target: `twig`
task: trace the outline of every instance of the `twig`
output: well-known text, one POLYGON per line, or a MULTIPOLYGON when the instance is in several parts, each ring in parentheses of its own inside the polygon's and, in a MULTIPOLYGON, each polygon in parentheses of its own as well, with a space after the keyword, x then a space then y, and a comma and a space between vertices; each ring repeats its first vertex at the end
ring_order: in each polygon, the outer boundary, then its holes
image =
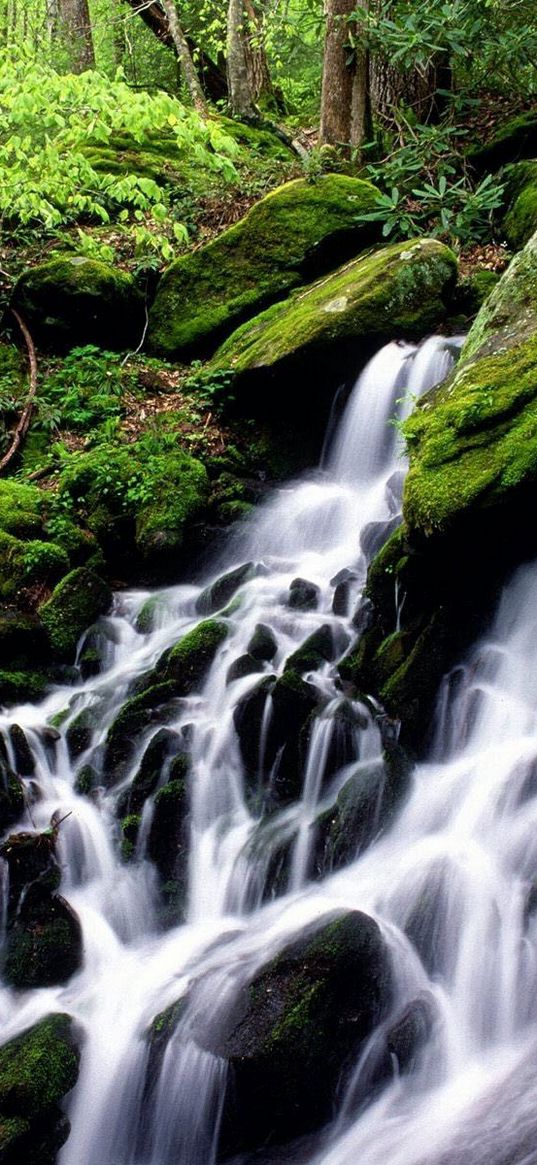
POLYGON ((149 315, 147 305, 147 303, 144 303, 145 318, 145 322, 141 338, 139 344, 133 351, 129 351, 121 362, 121 368, 134 356, 140 352, 144 344, 149 324, 149 315))
POLYGON ((30 369, 30 387, 26 403, 14 433, 11 444, 7 452, 0 461, 0 473, 4 471, 11 462, 18 450, 28 430, 32 415, 37 387, 37 362, 34 344, 26 325, 16 310, 11 308, 11 312, 16 320, 24 338, 27 347, 30 369))

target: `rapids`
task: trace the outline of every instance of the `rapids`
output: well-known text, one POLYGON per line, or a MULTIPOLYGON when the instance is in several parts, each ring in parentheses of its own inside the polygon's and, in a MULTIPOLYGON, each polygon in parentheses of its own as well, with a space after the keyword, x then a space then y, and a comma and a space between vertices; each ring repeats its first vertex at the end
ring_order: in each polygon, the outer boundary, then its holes
MULTIPOLYGON (((153 808, 146 803, 134 862, 121 861, 115 801, 132 778, 158 724, 146 730, 122 784, 89 799, 75 792, 77 774, 90 761, 98 770, 106 734, 134 681, 199 620, 195 607, 202 585, 169 587, 152 597, 156 615, 151 633, 137 631, 138 617, 151 595, 142 591, 117 594, 113 613, 101 622, 102 672, 83 683, 53 690, 42 703, 1 712, 0 729, 12 750, 7 730, 13 722, 22 726, 33 749, 38 793, 17 829, 45 829, 54 813, 66 818, 59 831, 63 894, 80 916, 84 941, 84 967, 65 986, 22 992, 0 988, 1 1040, 6 1041, 54 1010, 73 1014, 85 1034, 80 1079, 68 1102, 72 1131, 60 1155, 60 1165, 213 1165, 225 1079, 225 1064, 193 1043, 188 1007, 168 1045, 151 1099, 144 1095, 148 1027, 154 1017, 196 983, 195 1007, 223 1015, 242 983, 307 926, 338 909, 362 909, 378 920, 390 949, 395 981, 394 1013, 420 995, 434 1004, 435 1026, 411 1073, 397 1074, 366 1107, 363 1100, 376 1052, 377 1033, 363 1049, 330 1127, 291 1157, 264 1155, 264 1162, 291 1160, 314 1165, 530 1165, 537 1162, 537 1088, 534 1065, 537 1048, 537 926, 527 905, 537 869, 537 568, 523 567, 506 589, 488 636, 442 684, 429 760, 417 770, 396 822, 349 865, 318 880, 312 868, 312 825, 357 766, 382 755, 379 725, 362 705, 342 748, 336 742, 337 713, 344 700, 331 662, 310 674, 323 707, 311 735, 301 797, 262 823, 247 795, 233 714, 239 701, 260 681, 259 673, 227 682, 228 667, 243 654, 259 622, 272 629, 278 653, 262 674, 281 673, 290 654, 316 629, 328 625, 341 652, 349 643, 369 559, 399 519, 404 465, 397 425, 417 397, 448 374, 459 342, 434 337, 419 347, 390 343, 365 368, 334 431, 319 471, 276 492, 229 543, 203 581, 205 586, 246 560, 257 566, 225 613, 231 628, 199 693, 177 701, 166 727, 188 730, 191 760, 189 865, 186 920, 162 931, 157 874, 146 853, 153 808), (98 711, 91 744, 74 763, 70 760, 65 734, 83 707, 98 711), (291 582, 299 576, 320 588, 315 610, 291 610, 287 601, 291 582), (283 840, 291 853, 284 885, 270 886, 270 858, 283 840), (42 732, 53 719, 62 726, 54 744, 42 732), (336 584, 344 584, 336 615, 332 603, 336 584)), ((261 728, 259 780, 270 784, 264 753, 273 712, 268 698, 261 728)), ((6 897, 5 868, 0 870, 0 893, 6 897)), ((397 612, 405 598, 394 593, 397 612)))

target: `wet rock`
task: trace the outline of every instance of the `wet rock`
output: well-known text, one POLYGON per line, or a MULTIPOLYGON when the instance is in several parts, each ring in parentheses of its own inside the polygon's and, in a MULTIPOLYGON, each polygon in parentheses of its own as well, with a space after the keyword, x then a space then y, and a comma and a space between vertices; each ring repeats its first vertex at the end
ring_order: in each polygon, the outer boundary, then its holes
POLYGON ((349 640, 345 633, 338 628, 334 628, 329 624, 324 624, 313 632, 294 653, 290 655, 285 664, 285 671, 294 670, 300 674, 309 671, 316 671, 323 663, 335 660, 343 651, 348 644, 349 640))
POLYGON ((82 679, 86 680, 99 674, 105 669, 107 655, 110 651, 112 646, 117 640, 113 627, 110 623, 103 620, 103 624, 90 627, 83 639, 78 658, 78 665, 82 679))
POLYGON ((320 588, 315 584, 307 580, 301 578, 297 578, 290 584, 288 600, 288 604, 292 609, 305 611, 317 608, 320 595, 320 588))
POLYGON ((129 861, 134 857, 141 823, 141 815, 133 813, 123 818, 120 824, 121 836, 121 855, 124 861, 129 861))
POLYGON ((176 696, 185 696, 200 690, 204 680, 214 660, 217 651, 229 633, 228 625, 222 620, 209 619, 201 623, 190 631, 175 645, 167 656, 162 669, 162 680, 173 682, 176 696))
POLYGON ((154 814, 149 834, 147 851, 149 857, 154 863, 160 875, 165 908, 162 921, 175 925, 181 920, 185 903, 188 873, 189 823, 190 824, 187 787, 185 779, 176 779, 171 781, 156 793, 154 805, 154 814))
POLYGON ((427 992, 410 1001, 379 1033, 370 1050, 368 1061, 364 1064, 360 1079, 352 1096, 352 1103, 355 1108, 377 1092, 388 1082, 394 1078, 410 1074, 415 1068, 426 1046, 434 1032, 438 1017, 438 1010, 433 995, 427 992))
POLYGON ((354 585, 358 579, 358 575, 352 570, 345 568, 336 575, 331 581, 330 585, 334 587, 334 594, 332 604, 332 612, 336 615, 344 617, 348 614, 350 599, 354 585))
POLYGON ((255 574, 255 566, 253 562, 248 562, 220 577, 200 594, 196 602, 196 609, 200 614, 209 615, 221 610, 225 607, 233 597, 238 589, 255 574))
POLYGON ((246 653, 235 660, 228 670, 226 680, 228 684, 238 679, 245 678, 243 677, 263 671, 263 664, 248 653, 246 653))
POLYGON ((4 979, 9 985, 19 988, 45 987, 64 983, 80 968, 82 957, 82 932, 78 917, 66 901, 55 892, 61 882, 61 872, 55 854, 57 826, 42 833, 23 833, 11 835, 0 847, 0 855, 8 864, 9 880, 8 919, 3 971, 4 979))
POLYGON ((154 683, 139 694, 128 699, 113 722, 106 736, 102 768, 102 780, 109 788, 125 776, 132 761, 142 732, 150 726, 157 717, 162 717, 163 710, 175 694, 175 686, 171 681, 154 683))
POLYGON ((17 771, 20 776, 32 776, 35 771, 35 760, 24 730, 18 724, 12 724, 9 730, 9 734, 13 749, 15 762, 17 771))
POLYGON ((167 728, 161 728, 153 737, 145 750, 138 770, 134 778, 130 789, 127 794, 127 805, 129 814, 139 814, 148 796, 152 795, 162 779, 164 767, 174 756, 177 761, 176 772, 184 778, 188 767, 188 755, 182 751, 183 746, 179 734, 167 728))
POLYGON ((88 764, 83 766, 78 774, 75 784, 75 790, 78 795, 83 796, 90 796, 98 788, 100 781, 100 777, 98 772, 93 766, 88 764))
POLYGON ((273 771, 272 794, 281 805, 297 799, 301 794, 303 770, 312 718, 322 703, 322 698, 317 688, 302 679, 296 672, 288 670, 277 681, 271 693, 273 710, 267 733, 266 758, 267 771, 273 771))
POLYGON ((257 624, 247 647, 247 651, 255 659, 262 661, 270 662, 276 654, 278 647, 276 638, 271 628, 263 624, 257 624))
POLYGON ((84 709, 78 714, 68 727, 66 734, 66 742, 71 760, 75 760, 91 746, 95 730, 98 728, 102 713, 101 707, 92 706, 84 709))
POLYGON ((23 783, 16 774, 12 772, 9 768, 0 762, 0 833, 4 832, 22 816, 25 806, 25 796, 23 783))
POLYGON ((234 725, 238 737, 242 758, 247 773, 252 780, 258 774, 260 766, 260 740, 267 699, 275 684, 277 678, 273 676, 266 676, 238 701, 233 714, 234 725))
POLYGON ((58 1105, 77 1082, 80 1057, 79 1045, 70 1015, 60 1013, 47 1017, 22 1034, 0 1047, 0 1159, 3 1165, 19 1165, 23 1161, 28 1165, 54 1165, 59 1150, 67 1138, 71 1127, 68 1120, 58 1105))
POLYGON ((336 1088, 363 1043, 386 1014, 391 994, 391 974, 389 957, 378 924, 361 912, 350 912, 335 918, 287 947, 242 990, 234 1010, 225 1016, 222 1027, 208 1017, 204 1030, 201 1018, 193 1036, 204 1048, 227 1060, 232 1070, 224 1102, 220 1150, 220 1158, 271 1144, 281 1144, 321 1126, 330 1117, 336 1088))

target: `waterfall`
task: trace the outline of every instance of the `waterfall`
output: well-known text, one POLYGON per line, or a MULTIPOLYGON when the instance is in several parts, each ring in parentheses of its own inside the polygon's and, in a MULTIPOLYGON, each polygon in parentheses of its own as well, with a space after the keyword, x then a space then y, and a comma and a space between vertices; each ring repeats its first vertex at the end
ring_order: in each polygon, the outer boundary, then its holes
MULTIPOLYGON (((357 635, 353 621, 370 559, 400 517, 404 460, 397 426, 416 398, 447 375, 459 343, 435 337, 422 345, 390 344, 372 359, 351 394, 319 470, 277 491, 233 539, 202 585, 119 595, 112 615, 100 623, 104 642, 101 672, 76 686, 54 689, 41 704, 2 712, 0 726, 9 750, 9 725, 23 728, 35 759, 34 787, 40 790, 17 829, 46 829, 54 813, 64 819, 58 833, 63 895, 79 915, 83 930, 84 966, 64 986, 21 992, 0 989, 3 1039, 9 1039, 54 1009, 73 1014, 85 1036, 79 1081, 68 1103, 72 1132, 60 1155, 60 1165, 213 1165, 226 1076, 224 1062, 196 1044, 192 1034, 200 1014, 217 1024, 246 982, 290 941, 320 919, 342 909, 364 911, 378 921, 390 950, 394 985, 391 1011, 359 1053, 328 1128, 291 1159, 318 1165, 527 1165, 537 1162, 533 1059, 537 1039, 535 890, 537 873, 537 570, 525 566, 507 587, 489 635, 445 682, 439 696, 433 743, 389 829, 382 819, 382 744, 378 723, 365 703, 348 699, 338 686, 335 663, 357 635), (233 597, 222 603, 227 632, 202 686, 168 705, 164 724, 149 717, 115 784, 109 789, 102 778, 107 733, 124 704, 167 650, 199 623, 208 586, 247 562, 233 597), (163 927, 161 894, 150 848, 159 793, 166 790, 171 765, 163 761, 155 802, 146 801, 133 861, 122 860, 118 822, 134 776, 162 728, 185 746, 189 760, 184 917, 173 916, 174 898, 163 927), (366 832, 340 864, 324 861, 318 825, 358 773, 371 783, 366 832), (381 1088, 374 1086, 386 1027, 416 1003, 428 1017, 427 1036, 409 1071, 399 1062, 381 1088), (302 651, 306 695, 315 714, 289 762, 289 742, 279 730, 279 683, 291 658, 302 651), (157 1015, 179 1002, 185 1003, 147 1093, 148 1030, 157 1015), (70 745, 70 732, 83 711, 90 726, 77 751, 70 745), (273 646, 256 658, 249 649, 260 627, 273 646), (238 729, 248 711, 257 733, 245 742, 238 729), (88 765, 98 777, 90 797, 81 792, 88 765), (58 737, 51 743, 44 730, 53 723, 58 737)), ((394 591, 394 618, 400 618, 405 598, 394 591)))

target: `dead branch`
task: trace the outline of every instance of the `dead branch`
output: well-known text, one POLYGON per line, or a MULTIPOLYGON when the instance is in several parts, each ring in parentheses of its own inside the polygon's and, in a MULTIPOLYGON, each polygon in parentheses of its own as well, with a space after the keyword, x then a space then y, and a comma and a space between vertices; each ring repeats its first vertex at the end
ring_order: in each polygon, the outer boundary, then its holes
POLYGON ((0 461, 0 474, 8 467, 18 451, 29 427, 34 406, 35 397, 37 389, 37 361, 35 349, 32 338, 26 325, 16 310, 11 308, 12 313, 23 335, 27 348, 30 370, 30 386, 26 403, 14 433, 9 449, 0 461))

